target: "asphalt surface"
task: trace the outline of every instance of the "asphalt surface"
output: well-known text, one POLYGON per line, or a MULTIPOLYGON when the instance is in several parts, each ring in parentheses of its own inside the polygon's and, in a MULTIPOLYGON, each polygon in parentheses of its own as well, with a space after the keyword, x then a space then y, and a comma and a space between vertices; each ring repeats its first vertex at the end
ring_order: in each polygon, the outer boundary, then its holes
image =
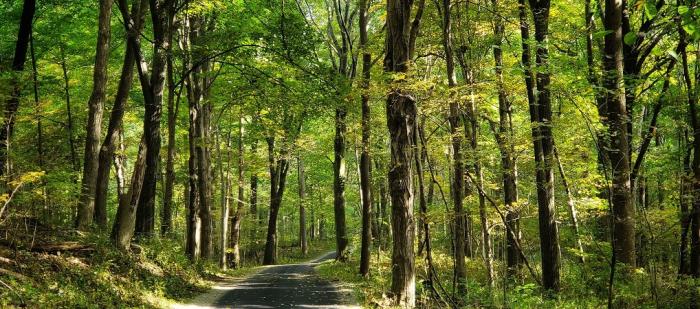
POLYGON ((173 306, 175 308, 334 308, 338 309, 355 308, 361 308, 356 305, 350 290, 341 288, 318 277, 314 268, 319 263, 335 257, 335 253, 331 252, 324 255, 315 260, 305 263, 269 266, 265 267, 260 271, 246 278, 228 282, 223 282, 213 287, 211 291, 194 299, 190 304, 173 306))

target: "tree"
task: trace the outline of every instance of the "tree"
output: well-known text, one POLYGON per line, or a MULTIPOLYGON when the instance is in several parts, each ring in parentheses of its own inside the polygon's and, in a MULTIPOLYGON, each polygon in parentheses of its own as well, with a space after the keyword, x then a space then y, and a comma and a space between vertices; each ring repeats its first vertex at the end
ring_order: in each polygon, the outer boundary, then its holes
MULTIPOLYGON (((11 81, 11 92, 5 104, 3 125, 0 129, 0 175, 8 175, 10 170, 8 154, 9 154, 10 141, 12 137, 15 121, 15 116, 19 107, 21 90, 22 90, 18 77, 13 77, 11 81)), ((35 11, 36 11, 36 0, 24 0, 17 38, 14 51, 14 55, 11 68, 14 73, 18 74, 22 72, 27 58, 27 53, 31 35, 35 11)))
MULTIPOLYGON (((538 209, 541 253, 542 257, 542 275, 544 288, 553 291, 558 291, 560 287, 560 251, 558 231, 555 212, 553 161, 554 163, 552 129, 551 124, 552 116, 550 90, 550 74, 548 68, 549 55, 548 42, 550 0, 529 0, 530 8, 534 18, 536 47, 536 76, 534 84, 527 80, 532 78, 530 71, 529 48, 523 50, 523 64, 526 69, 526 82, 528 89, 529 106, 535 156, 538 209), (536 93, 536 101, 530 96, 530 92, 536 93)), ((524 33, 528 29, 521 26, 524 48, 529 36, 524 33)))
POLYGON ((362 209, 362 230, 361 245, 360 274, 368 277, 370 264, 370 250, 372 234, 372 225, 371 220, 372 216, 371 173, 370 141, 371 135, 371 116, 369 91, 371 72, 371 55, 368 45, 368 0, 361 0, 359 6, 359 17, 360 49, 362 52, 362 83, 361 108, 362 118, 361 122, 362 138, 362 143, 360 163, 360 178, 362 209))
MULTIPOLYGON (((403 81, 395 76, 391 83, 386 102, 387 124, 389 130, 391 158, 388 176, 389 186, 392 205, 392 228, 394 239, 392 251, 392 277, 391 292, 395 302, 398 306, 415 307, 415 265, 413 248, 414 243, 413 202, 413 145, 412 141, 416 122, 416 102, 414 97, 402 88, 403 81)), ((386 33, 386 52, 384 60, 384 71, 390 74, 396 74, 407 73, 409 68, 409 25, 411 13, 412 0, 387 0, 386 33)))

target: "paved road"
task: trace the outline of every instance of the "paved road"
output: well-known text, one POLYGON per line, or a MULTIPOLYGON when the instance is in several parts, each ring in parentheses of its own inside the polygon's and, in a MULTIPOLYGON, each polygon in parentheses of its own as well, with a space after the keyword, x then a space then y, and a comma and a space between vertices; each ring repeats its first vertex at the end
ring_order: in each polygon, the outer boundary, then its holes
POLYGON ((194 299, 191 304, 174 306, 174 308, 307 308, 334 308, 338 309, 359 308, 355 303, 350 290, 340 288, 318 277, 315 272, 314 266, 323 261, 334 258, 335 253, 331 252, 320 257, 314 261, 298 264, 281 265, 264 267, 261 271, 244 279, 228 282, 223 282, 213 287, 211 291, 194 299))

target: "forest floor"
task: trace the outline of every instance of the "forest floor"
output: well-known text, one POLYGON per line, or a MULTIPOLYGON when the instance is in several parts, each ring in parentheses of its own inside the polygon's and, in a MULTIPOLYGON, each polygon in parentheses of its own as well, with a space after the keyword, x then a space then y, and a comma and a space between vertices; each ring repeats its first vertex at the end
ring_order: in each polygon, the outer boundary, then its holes
POLYGON ((318 276, 315 267, 326 261, 331 260, 335 257, 335 252, 328 252, 315 259, 302 263, 259 267, 252 275, 244 278, 223 280, 218 283, 208 292, 197 297, 188 304, 182 304, 174 305, 173 308, 309 308, 361 308, 356 304, 351 290, 344 289, 318 276))

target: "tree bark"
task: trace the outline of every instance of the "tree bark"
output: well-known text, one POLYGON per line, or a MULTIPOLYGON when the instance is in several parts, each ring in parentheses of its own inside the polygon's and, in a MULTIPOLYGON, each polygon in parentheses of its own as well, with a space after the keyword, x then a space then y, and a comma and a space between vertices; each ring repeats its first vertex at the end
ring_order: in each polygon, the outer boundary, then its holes
MULTIPOLYGON (((92 92, 88 104, 89 109, 87 122, 84 161, 79 210, 77 218, 76 227, 81 230, 86 230, 92 226, 95 209, 96 185, 98 175, 100 143, 102 124, 102 118, 106 96, 108 58, 111 35, 111 16, 113 0, 100 0, 97 46, 96 51, 92 92)), ((106 215, 102 213, 100 216, 106 219, 106 215)))
MULTIPOLYGON (((19 106, 22 87, 17 75, 13 76, 11 81, 11 93, 5 104, 3 125, 0 129, 0 176, 8 175, 10 170, 9 155, 10 141, 12 137, 14 129, 15 117, 19 106)), ((36 5, 36 0, 24 0, 23 5, 22 14, 20 19, 17 40, 15 46, 12 68, 15 74, 22 72, 27 58, 27 53, 31 36, 36 5)))
POLYGON ((134 234, 138 201, 141 193, 145 168, 145 164, 147 148, 145 142, 145 137, 142 137, 139 147, 137 158, 135 162, 129 191, 123 196, 119 196, 119 204, 111 235, 111 239, 120 250, 127 251, 130 247, 131 241, 134 234))
MULTIPOLYGON (((230 173, 231 159, 231 135, 229 131, 226 141, 227 165, 226 172, 224 172, 224 159, 221 150, 220 142, 217 140, 216 144, 218 161, 219 177, 221 183, 220 188, 220 197, 221 217, 220 221, 221 227, 220 240, 220 244, 221 251, 219 257, 219 267, 224 270, 226 270, 228 265, 227 259, 228 255, 229 243, 228 235, 229 231, 229 225, 230 215, 229 211, 230 207, 230 202, 229 193, 231 185, 230 173)), ((217 132, 217 137, 220 136, 217 132)), ((221 128, 217 131, 220 132, 221 128)))
POLYGON ((359 19, 360 39, 360 47, 362 54, 362 74, 361 115, 361 127, 362 135, 360 163, 360 178, 362 209, 362 230, 361 243, 360 274, 366 277, 369 275, 370 261, 370 251, 372 235, 372 220, 371 171, 370 143, 371 131, 371 111, 369 103, 369 92, 371 73, 371 54, 367 46, 369 42, 368 35, 368 0, 361 0, 359 5, 360 7, 359 19))
POLYGON ((306 187, 305 180, 304 167, 303 162, 300 156, 297 158, 298 166, 298 172, 299 214, 299 243, 302 255, 306 255, 308 252, 308 246, 306 234, 306 211, 305 207, 306 201, 306 187))
POLYGON ((348 257, 347 247, 349 242, 346 229, 345 206, 345 185, 347 174, 345 154, 346 156, 346 125, 345 120, 347 112, 345 108, 340 107, 336 109, 335 124, 334 155, 334 211, 336 238, 336 259, 340 261, 346 261, 348 257))
POLYGON ((232 259, 231 264, 232 268, 240 268, 241 266, 240 241, 241 237, 241 226, 244 216, 244 170, 245 172, 244 158, 243 137, 244 133, 243 122, 244 120, 242 116, 239 119, 238 146, 238 188, 237 207, 231 222, 231 238, 230 243, 232 259))
MULTIPOLYGON (((506 209, 506 231, 506 262, 510 276, 515 274, 521 263, 520 256, 516 245, 520 240, 519 217, 519 212, 516 205, 518 201, 517 180, 517 165, 514 153, 512 118, 512 105, 508 98, 503 79, 503 56, 502 45, 505 29, 503 19, 499 16, 495 16, 494 29, 494 39, 493 50, 498 91, 499 111, 499 116, 498 129, 494 131, 499 149, 501 154, 501 162, 503 189, 503 196, 506 209)), ((492 4, 494 12, 499 12, 499 0, 492 0, 492 4)))
POLYGON ((635 228, 634 207, 631 194, 630 159, 627 110, 625 98, 623 63, 622 0, 605 0, 605 29, 609 32, 605 37, 604 59, 603 63, 604 69, 603 87, 606 91, 604 96, 607 108, 607 117, 610 140, 608 155, 612 170, 612 184, 611 195, 613 219, 613 248, 616 260, 634 268, 636 260, 635 241, 635 228))
MULTIPOLYGON (((550 0, 529 0, 530 8, 534 17, 536 47, 536 87, 537 91, 536 102, 531 100, 529 105, 531 122, 533 122, 532 132, 535 156, 539 222, 543 285, 548 291, 558 291, 560 287, 560 250, 554 198, 553 147, 553 140, 551 124, 552 117, 550 91, 550 77, 548 61, 548 29, 550 0)), ((527 51, 528 60, 524 65, 529 68, 529 50, 527 51)), ((523 35, 523 44, 526 44, 525 35, 523 35)), ((527 56, 524 49, 523 59, 527 56)), ((533 88, 530 81, 528 88, 533 88)))
MULTIPOLYGON (((463 206, 464 180, 464 162, 461 150, 462 137, 459 131, 461 114, 459 104, 454 98, 454 94, 452 88, 456 87, 454 56, 452 47, 451 0, 442 0, 442 43, 445 54, 449 92, 449 119, 452 151, 452 164, 455 177, 451 184, 451 190, 453 202, 455 235, 465 235, 465 216, 463 206)), ((453 243, 454 249, 455 268, 454 269, 458 290, 462 293, 466 292, 466 286, 465 243, 465 238, 461 237, 454 237, 453 243)))
MULTIPOLYGON (((167 62, 167 52, 169 48, 169 40, 167 40, 169 28, 168 20, 169 12, 174 9, 174 0, 151 0, 149 3, 151 15, 153 32, 153 58, 150 73, 150 80, 144 90, 144 103, 145 107, 144 120, 144 132, 147 149, 145 168, 144 181, 137 211, 136 234, 145 237, 150 237, 154 235, 155 215, 155 203, 158 167, 161 144, 160 123, 167 62)), ((146 73, 140 66, 139 73, 144 80, 146 73)))
POLYGON ((277 258, 277 219, 281 205, 283 195, 286 183, 286 178, 289 167, 289 163, 286 157, 286 152, 283 148, 280 154, 280 158, 275 158, 275 141, 274 137, 267 137, 268 151, 268 159, 270 175, 271 179, 270 184, 270 195, 271 193, 267 233, 263 263, 265 265, 269 265, 276 264, 277 258))
MULTIPOLYGON (((411 308, 415 306, 415 288, 414 233, 413 202, 413 140, 416 118, 416 99, 402 88, 403 84, 399 81, 391 83, 386 102, 387 126, 389 130, 391 159, 388 176, 392 206, 392 229, 394 238, 392 252, 392 277, 391 292, 396 305, 411 308)), ((388 73, 407 73, 409 66, 409 19, 411 15, 412 0, 387 0, 386 33, 386 52, 384 62, 384 71, 388 73)))
POLYGON ((172 231, 172 216, 175 174, 174 166, 176 149, 176 144, 175 136, 177 125, 177 116, 179 108, 179 103, 180 97, 178 93, 176 103, 176 92, 173 62, 173 36, 175 31, 174 26, 174 15, 171 13, 168 19, 170 30, 167 37, 170 49, 168 53, 166 67, 168 91, 167 108, 168 113, 167 124, 168 128, 167 143, 166 174, 165 173, 163 205, 161 223, 161 235, 166 235, 172 231))
MULTIPOLYGON (((117 142, 119 138, 119 133, 132 85, 134 68, 136 58, 134 51, 133 41, 127 40, 125 50, 125 54, 116 96, 110 116, 107 132, 99 151, 99 159, 96 182, 95 201, 95 218, 98 225, 103 227, 107 222, 107 200, 111 167, 117 142)), ((136 16, 135 25, 135 29, 140 32, 142 28, 143 22, 142 8, 141 1, 137 1, 132 5, 131 12, 131 16, 136 16)))

